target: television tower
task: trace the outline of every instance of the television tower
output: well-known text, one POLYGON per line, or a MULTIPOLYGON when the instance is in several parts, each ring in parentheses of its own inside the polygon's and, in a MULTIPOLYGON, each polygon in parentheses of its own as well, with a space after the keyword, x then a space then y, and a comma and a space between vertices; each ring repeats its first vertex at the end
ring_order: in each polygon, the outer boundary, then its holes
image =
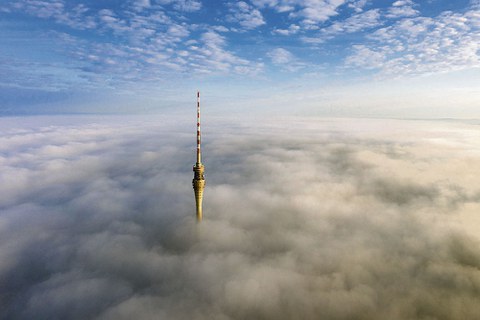
POLYGON ((192 183, 194 191, 196 204, 196 212, 197 222, 200 222, 202 219, 202 211, 203 193, 205 185, 204 171, 204 167, 201 161, 201 142, 200 119, 200 94, 197 90, 197 139, 196 162, 194 166, 193 165, 194 177, 192 183))

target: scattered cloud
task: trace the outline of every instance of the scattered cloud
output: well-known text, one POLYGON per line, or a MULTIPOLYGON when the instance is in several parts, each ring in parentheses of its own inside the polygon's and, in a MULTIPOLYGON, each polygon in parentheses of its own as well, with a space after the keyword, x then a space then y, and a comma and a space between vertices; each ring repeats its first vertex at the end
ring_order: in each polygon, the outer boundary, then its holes
POLYGON ((263 72, 263 64, 260 62, 249 62, 251 61, 239 57, 226 49, 226 41, 225 37, 214 31, 209 31, 201 34, 201 46, 194 46, 190 49, 193 51, 191 64, 199 73, 226 72, 231 72, 239 74, 257 74, 263 72))
POLYGON ((299 32, 301 28, 300 27, 300 26, 293 24, 292 24, 287 28, 289 29, 274 29, 273 32, 275 34, 279 34, 285 36, 293 35, 299 32))
POLYGON ((414 10, 415 3, 411 0, 397 0, 399 1, 395 1, 389 9, 387 14, 386 15, 387 18, 395 19, 405 17, 411 17, 418 16, 419 12, 415 9, 414 10))
POLYGON ((385 78, 423 75, 475 68, 479 67, 479 20, 478 1, 470 1, 468 5, 457 5, 454 10, 437 1, 420 5, 412 0, 397 0, 385 6, 366 0, 272 0, 230 1, 221 6, 209 6, 197 0, 130 0, 123 3, 111 2, 101 5, 91 0, 71 2, 64 0, 8 0, 0 3, 1 26, 5 33, 0 60, 14 62, 15 66, 7 65, 0 66, 5 76, 2 81, 5 85, 54 91, 99 88, 108 90, 126 88, 136 92, 138 85, 160 84, 173 78, 182 79, 215 75, 274 76, 263 72, 286 69, 283 65, 274 62, 279 53, 272 53, 265 59, 265 52, 277 48, 294 48, 297 63, 292 69, 316 70, 322 69, 334 76, 353 76, 341 73, 353 67, 366 77, 374 75, 385 78), (431 16, 430 12, 439 12, 438 16, 431 16))
POLYGON ((291 0, 256 0, 252 3, 261 8, 271 8, 279 13, 288 13, 288 17, 292 19, 301 19, 302 23, 308 25, 312 25, 324 22, 328 20, 332 17, 338 15, 337 9, 347 2, 344 0, 329 0, 321 1, 313 0, 309 1, 291 0))
POLYGON ((303 22, 307 24, 314 24, 324 22, 328 20, 332 17, 338 15, 337 8, 345 3, 345 0, 328 0, 326 1, 309 1, 304 3, 304 7, 296 13, 292 13, 292 16, 300 16, 304 17, 303 22))
POLYGON ((365 6, 367 5, 369 0, 355 0, 357 1, 352 1, 348 3, 348 7, 352 9, 356 12, 359 13, 363 11, 365 6))
POLYGON ((283 48, 276 48, 271 50, 267 55, 271 60, 274 65, 280 66, 284 69, 290 71, 296 71, 304 67, 306 65, 301 62, 289 51, 283 48))
POLYGON ((226 27, 221 25, 216 25, 218 26, 212 26, 211 29, 218 32, 227 32, 230 30, 226 27))
POLYGON ((437 73, 480 67, 480 57, 478 53, 480 49, 480 27, 477 22, 479 12, 474 10, 463 13, 444 12, 436 18, 420 17, 402 19, 392 25, 377 30, 368 36, 369 42, 359 45, 353 46, 354 53, 346 59, 347 65, 358 67, 377 68, 386 76, 396 75, 437 73))
POLYGON ((176 0, 178 1, 173 1, 173 7, 178 10, 180 11, 187 12, 194 12, 200 10, 202 6, 202 2, 195 0, 176 0))
POLYGON ((273 63, 281 65, 282 64, 286 64, 293 61, 294 60, 294 56, 289 51, 282 48, 277 48, 269 52, 268 56, 271 58, 273 63))
POLYGON ((339 22, 335 22, 328 27, 321 30, 327 35, 333 35, 341 33, 352 33, 360 31, 366 29, 376 27, 382 24, 380 20, 380 11, 377 9, 372 9, 352 16, 343 21, 339 22))
POLYGON ((381 26, 384 22, 381 20, 380 9, 373 9, 368 11, 367 11, 356 14, 344 20, 336 21, 327 27, 322 29, 317 37, 303 37, 302 40, 307 43, 322 43, 339 35, 345 35, 343 34, 353 33, 381 26))
POLYGON ((133 6, 138 10, 142 10, 146 8, 150 8, 152 5, 150 0, 134 0, 133 2, 133 6))
POLYGON ((371 49, 364 45, 355 45, 352 47, 354 54, 346 58, 346 65, 351 66, 359 66, 366 69, 377 69, 381 68, 384 63, 386 59, 385 55, 381 52, 378 52, 371 49))
POLYGON ((161 6, 163 7, 167 6, 171 6, 174 10, 182 12, 194 12, 199 10, 203 7, 201 1, 195 0, 133 0, 133 5, 142 9, 145 8, 157 7, 161 6))
MULTIPOLYGON (((248 61, 225 48, 225 38, 220 42, 213 43, 210 30, 221 32, 229 31, 223 26, 201 27, 187 23, 184 18, 173 15, 165 8, 172 8, 180 12, 193 12, 201 9, 201 3, 197 1, 176 0, 148 1, 143 0, 133 1, 127 6, 114 9, 92 9, 83 4, 71 8, 62 0, 51 2, 43 1, 23 0, 8 6, 12 9, 24 11, 30 14, 43 19, 53 18, 57 24, 80 30, 91 29, 96 35, 93 39, 85 38, 78 34, 65 30, 50 32, 49 37, 57 41, 64 48, 73 63, 71 70, 80 70, 78 77, 93 85, 107 85, 114 88, 132 83, 131 81, 156 82, 186 73, 193 74, 214 74, 218 72, 232 72, 238 74, 255 74, 261 72, 262 63, 248 61), (188 45, 189 41, 201 41, 205 44, 203 52, 201 47, 188 45), (191 35, 195 31, 195 38, 191 35)), ((236 7, 240 10, 238 17, 243 17, 239 24, 247 28, 255 24, 255 20, 248 20, 243 2, 236 7)), ((56 85, 52 83, 52 90, 56 85)))
POLYGON ((33 16, 44 19, 52 19, 58 23, 63 24, 72 28, 81 30, 90 29, 95 29, 98 25, 96 19, 88 14, 90 10, 84 4, 72 5, 67 5, 64 0, 54 0, 50 1, 36 0, 23 0, 7 3, 3 7, 9 11, 23 11, 33 16))
POLYGON ((14 125, 3 118, 1 142, 0 229, 0 306, 6 318, 49 318, 150 319, 154 317, 174 319, 229 319, 247 318, 284 319, 349 319, 361 317, 372 319, 476 318, 480 310, 478 305, 480 250, 478 211, 480 207, 480 182, 472 172, 480 170, 480 151, 476 125, 385 120, 329 120, 309 119, 262 121, 262 128, 235 121, 235 134, 229 121, 212 121, 203 148, 208 181, 205 193, 205 220, 198 226, 194 221, 191 161, 195 151, 189 128, 183 120, 166 117, 143 119, 70 119, 56 118, 25 118, 14 125))
POLYGON ((241 1, 230 4, 230 14, 226 17, 228 21, 237 23, 241 26, 246 29, 253 29, 265 24, 265 21, 260 11, 252 6, 243 1, 241 1))

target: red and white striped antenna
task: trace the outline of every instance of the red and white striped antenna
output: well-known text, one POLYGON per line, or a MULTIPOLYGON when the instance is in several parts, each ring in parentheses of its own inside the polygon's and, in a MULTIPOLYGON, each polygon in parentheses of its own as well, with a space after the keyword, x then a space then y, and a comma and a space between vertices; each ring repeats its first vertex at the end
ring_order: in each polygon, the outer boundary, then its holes
POLYGON ((201 138, 200 119, 200 93, 201 92, 197 91, 197 160, 197 164, 201 164, 201 138))

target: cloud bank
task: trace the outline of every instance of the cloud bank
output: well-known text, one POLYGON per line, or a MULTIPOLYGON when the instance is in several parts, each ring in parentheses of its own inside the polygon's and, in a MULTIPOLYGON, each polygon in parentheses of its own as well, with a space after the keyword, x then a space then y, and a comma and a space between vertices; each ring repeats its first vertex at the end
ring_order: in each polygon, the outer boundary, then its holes
POLYGON ((205 220, 201 225, 195 225, 193 192, 191 187, 194 135, 184 122, 164 118, 150 119, 112 118, 100 119, 51 117, 47 118, 2 118, 0 196, 0 306, 3 319, 433 319, 474 319, 480 312, 480 257, 479 234, 480 182, 474 173, 480 170, 479 124, 382 120, 281 120, 265 122, 262 126, 249 126, 217 119, 204 126, 204 159, 206 167, 205 220))

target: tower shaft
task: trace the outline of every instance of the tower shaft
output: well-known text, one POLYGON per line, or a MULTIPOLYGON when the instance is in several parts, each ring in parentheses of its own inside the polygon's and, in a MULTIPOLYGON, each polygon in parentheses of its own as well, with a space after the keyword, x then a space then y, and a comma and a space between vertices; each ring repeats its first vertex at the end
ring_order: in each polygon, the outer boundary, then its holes
POLYGON ((192 183, 194 191, 196 204, 196 213, 197 221, 200 222, 203 217, 202 207, 203 201, 203 193, 205 185, 204 171, 204 167, 201 161, 201 141, 200 118, 200 94, 197 90, 197 141, 196 158, 196 162, 194 166, 193 165, 194 177, 192 183))

